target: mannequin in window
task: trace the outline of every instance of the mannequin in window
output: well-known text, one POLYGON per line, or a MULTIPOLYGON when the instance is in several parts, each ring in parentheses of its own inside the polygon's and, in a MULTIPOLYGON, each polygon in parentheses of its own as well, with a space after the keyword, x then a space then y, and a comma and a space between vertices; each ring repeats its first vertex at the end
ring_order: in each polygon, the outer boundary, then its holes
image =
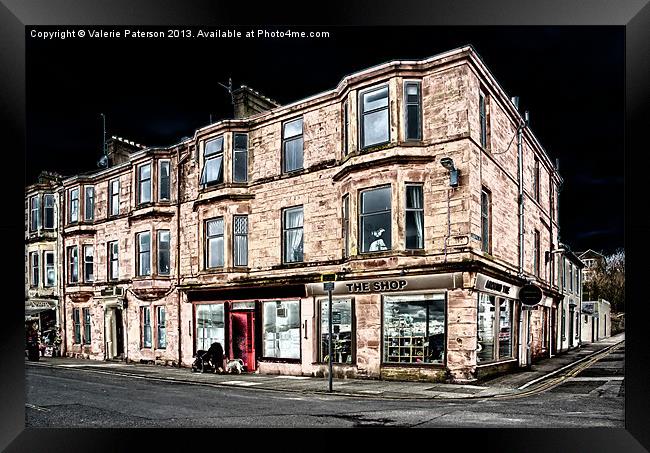
POLYGON ((379 229, 371 232, 371 234, 377 238, 376 240, 375 240, 370 244, 369 251, 376 251, 387 250, 387 247, 384 241, 381 237, 385 230, 384 228, 379 228, 379 229))

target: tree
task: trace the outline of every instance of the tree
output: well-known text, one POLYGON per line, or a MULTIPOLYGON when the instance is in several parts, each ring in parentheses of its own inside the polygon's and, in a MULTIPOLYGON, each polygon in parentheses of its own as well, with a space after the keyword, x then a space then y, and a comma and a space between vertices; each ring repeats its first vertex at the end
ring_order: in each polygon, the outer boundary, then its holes
POLYGON ((593 300, 602 298, 610 302, 612 312, 617 313, 625 311, 625 252, 622 248, 609 255, 606 255, 604 260, 598 261, 591 275, 591 279, 585 283, 582 293, 588 295, 589 299, 593 300))

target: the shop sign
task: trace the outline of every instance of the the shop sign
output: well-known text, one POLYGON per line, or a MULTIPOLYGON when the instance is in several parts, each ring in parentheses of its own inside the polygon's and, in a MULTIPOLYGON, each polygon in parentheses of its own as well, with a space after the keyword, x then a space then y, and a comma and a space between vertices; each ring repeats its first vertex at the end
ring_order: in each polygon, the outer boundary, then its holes
POLYGON ((479 291, 502 296, 513 299, 517 299, 519 296, 520 287, 479 273, 476 278, 475 289, 479 291))

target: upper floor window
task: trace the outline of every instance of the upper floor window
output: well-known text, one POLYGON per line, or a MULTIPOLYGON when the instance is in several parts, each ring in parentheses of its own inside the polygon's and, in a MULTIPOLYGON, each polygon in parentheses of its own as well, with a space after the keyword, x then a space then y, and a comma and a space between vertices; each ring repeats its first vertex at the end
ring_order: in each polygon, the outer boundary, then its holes
POLYGON ((423 189, 421 185, 406 185, 406 249, 424 249, 423 226, 424 219, 423 200, 423 189))
POLYGON ((349 195, 347 194, 343 197, 342 206, 342 225, 343 247, 343 257, 345 258, 349 257, 349 249, 350 221, 350 216, 349 195))
POLYGON ((170 275, 170 230, 158 230, 158 241, 157 245, 158 253, 157 259, 158 275, 170 275))
POLYGON ((366 190, 361 192, 360 202, 361 206, 360 218, 361 252, 371 252, 387 250, 391 250, 391 186, 386 186, 381 188, 366 190))
POLYGON ((248 179, 248 134, 242 133, 235 133, 233 140, 234 143, 233 148, 233 182, 246 182, 248 179))
POLYGON ((159 174, 158 195, 159 201, 170 201, 170 160, 159 160, 159 174))
POLYGON ((40 197, 37 195, 30 197, 30 231, 37 231, 40 227, 40 197))
POLYGON ((283 125, 282 141, 283 153, 283 171, 284 173, 298 170, 303 168, 303 118, 299 118, 294 120, 286 122, 283 125))
POLYGON ((138 204, 142 204, 151 202, 151 164, 145 164, 138 167, 138 204))
POLYGON ((224 267, 224 221, 223 217, 218 218, 206 221, 206 268, 224 267))
POLYGON ((538 230, 534 230, 534 257, 533 255, 534 263, 534 271, 535 275, 540 276, 540 260, 541 262, 540 256, 541 252, 540 247, 540 233, 538 230))
POLYGON ((83 245, 84 263, 84 282, 92 282, 94 279, 94 247, 91 245, 83 245))
POLYGON ((119 179, 116 179, 109 182, 109 191, 110 197, 109 201, 110 207, 110 215, 113 216, 119 215, 119 202, 120 204, 119 195, 120 184, 119 179))
POLYGON ((551 219, 554 219, 555 215, 555 208, 554 191, 555 193, 554 187, 555 187, 553 183, 551 183, 549 189, 549 197, 550 215, 551 219))
POLYGON ((484 188, 481 193, 481 250, 487 253, 491 253, 491 208, 492 210, 491 201, 491 193, 484 188))
POLYGON ((538 201, 540 200, 540 164, 539 160, 535 155, 534 162, 534 180, 533 178, 534 186, 534 192, 535 200, 538 201))
POLYGON ((94 191, 94 187, 90 186, 85 186, 84 189, 85 196, 84 213, 84 220, 93 220, 94 216, 94 208, 95 204, 94 200, 95 196, 94 191))
POLYGON ((421 86, 420 82, 414 81, 407 81, 404 85, 405 122, 406 126, 406 140, 422 140, 421 113, 421 86))
POLYGON ((119 276, 119 250, 118 241, 113 241, 108 243, 108 272, 109 280, 118 280, 119 276))
POLYGON ((137 271, 137 276, 149 276, 151 273, 151 241, 150 232, 137 233, 136 237, 137 255, 136 253, 137 263, 136 267, 137 271))
POLYGON ((303 206, 298 207, 283 209, 283 239, 282 243, 283 249, 283 262, 287 263, 296 262, 302 262, 304 258, 303 255, 303 206))
POLYGON ((223 135, 216 138, 205 142, 203 156, 204 160, 200 184, 204 185, 213 185, 223 182, 223 135))
POLYGON ((30 252, 31 275, 31 281, 30 283, 32 287, 37 287, 39 284, 40 269, 39 260, 39 256, 38 252, 30 252))
POLYGON ((53 194, 44 194, 44 229, 54 229, 54 205, 55 199, 53 194))
POLYGON ((349 147, 348 143, 349 139, 349 121, 348 104, 347 99, 343 104, 343 155, 346 156, 349 151, 349 147))
POLYGON ((360 127, 362 148, 384 143, 388 142, 390 137, 389 128, 389 114, 388 110, 389 100, 389 96, 388 85, 383 87, 372 89, 361 94, 360 109, 360 127))
POLYGON ((68 264, 68 279, 69 283, 77 283, 79 274, 78 273, 78 246, 72 246, 67 248, 68 264))
POLYGON ((74 188, 69 191, 69 222, 73 223, 79 221, 79 188, 74 188))
POLYGON ((479 108, 480 130, 480 141, 483 148, 487 148, 487 112, 486 97, 484 93, 480 91, 479 96, 479 108))
POLYGON ((566 259, 564 258, 562 258, 561 266, 562 268, 562 287, 565 291, 566 290, 567 284, 566 279, 567 275, 566 268, 566 259))
POLYGON ((569 289, 572 293, 573 291, 573 268, 574 268, 573 264, 569 263, 568 265, 569 269, 569 289))
POLYGON ((49 287, 53 287, 56 283, 55 270, 54 251, 45 251, 44 254, 45 276, 44 286, 49 287))
POLYGON ((234 265, 237 266, 248 266, 248 216, 234 216, 233 221, 233 227, 234 239, 233 243, 234 265))

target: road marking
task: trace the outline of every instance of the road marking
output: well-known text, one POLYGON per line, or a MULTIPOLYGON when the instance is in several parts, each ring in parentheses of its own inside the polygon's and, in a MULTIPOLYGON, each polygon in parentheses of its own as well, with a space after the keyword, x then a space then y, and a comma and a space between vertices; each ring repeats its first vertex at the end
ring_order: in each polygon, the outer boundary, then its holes
POLYGON ((221 382, 221 384, 228 385, 247 386, 249 386, 258 385, 259 383, 247 381, 240 381, 234 380, 232 381, 225 381, 221 382))
POLYGON ((603 380, 612 381, 622 381, 624 380, 624 376, 620 376, 600 377, 584 377, 576 376, 578 377, 573 377, 568 380, 571 381, 605 381, 603 380))
POLYGON ((25 403, 25 407, 27 407, 36 410, 45 412, 49 412, 50 410, 46 408, 34 405, 27 403, 25 403))
POLYGON ((310 379, 310 377, 302 376, 277 376, 274 378, 279 379, 286 379, 303 380, 310 379))

